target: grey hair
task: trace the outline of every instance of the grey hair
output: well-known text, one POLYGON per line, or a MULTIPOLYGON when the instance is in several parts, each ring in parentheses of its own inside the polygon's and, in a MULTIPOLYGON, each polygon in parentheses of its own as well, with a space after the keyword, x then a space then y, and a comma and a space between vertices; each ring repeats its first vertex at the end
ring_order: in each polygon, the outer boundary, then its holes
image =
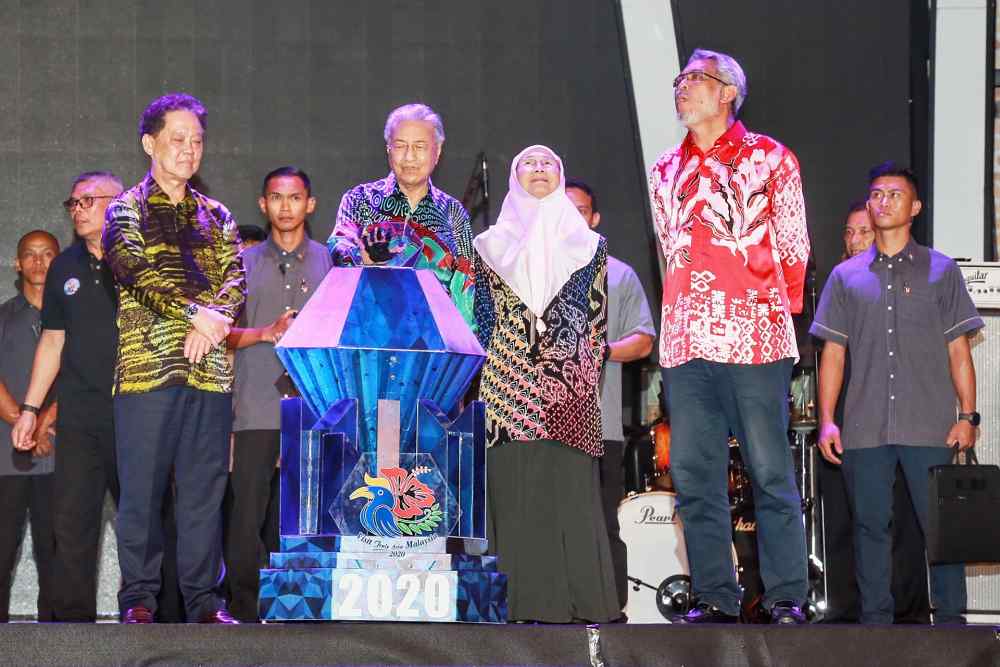
POLYGON ((124 185, 121 179, 112 172, 105 170, 98 170, 96 171, 89 171, 83 172, 77 176, 71 185, 71 190, 76 188, 77 185, 94 180, 107 180, 114 184, 120 191, 124 190, 124 185))
POLYGON ((737 115, 747 95, 747 85, 745 73, 737 61, 729 55, 705 49, 697 48, 691 55, 687 64, 689 65, 696 60, 712 60, 715 64, 718 75, 729 84, 735 86, 738 90, 737 95, 733 103, 733 116, 737 115))
POLYGON ((388 145, 398 125, 406 121, 421 121, 428 122, 433 126, 436 140, 438 144, 443 144, 445 140, 445 135, 441 117, 427 105, 420 103, 411 103, 396 108, 388 115, 384 130, 384 140, 388 145))

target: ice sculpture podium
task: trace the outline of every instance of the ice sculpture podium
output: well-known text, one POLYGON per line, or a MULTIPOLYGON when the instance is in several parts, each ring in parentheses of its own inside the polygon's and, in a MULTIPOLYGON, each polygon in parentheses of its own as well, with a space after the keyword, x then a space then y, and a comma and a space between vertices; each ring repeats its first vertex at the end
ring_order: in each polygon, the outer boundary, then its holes
POLYGON ((332 269, 275 349, 302 396, 281 402, 281 552, 271 554, 269 569, 261 570, 259 616, 264 621, 345 620, 506 622, 506 576, 498 572, 495 558, 486 554, 485 411, 481 402, 472 402, 458 415, 461 400, 486 354, 431 270, 369 267, 332 269))

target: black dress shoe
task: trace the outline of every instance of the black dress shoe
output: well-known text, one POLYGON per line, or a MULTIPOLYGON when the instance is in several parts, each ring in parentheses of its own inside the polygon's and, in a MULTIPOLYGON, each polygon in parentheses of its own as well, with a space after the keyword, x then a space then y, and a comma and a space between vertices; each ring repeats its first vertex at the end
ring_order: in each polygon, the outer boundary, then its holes
POLYGON ((216 610, 218 611, 203 615, 199 620, 199 623, 206 624, 239 624, 239 622, 231 616, 227 610, 223 609, 216 610))
POLYGON ((788 600, 782 600, 775 603, 771 608, 770 612, 772 624, 795 625, 807 624, 807 619, 801 607, 793 602, 788 600))
POLYGON ((737 623, 739 619, 737 615, 730 615, 725 613, 717 607, 705 602, 699 602, 697 605, 677 620, 678 623, 689 624, 728 624, 737 623))
POLYGON ((153 613, 147 608, 143 606, 134 606, 126 610, 122 616, 122 624, 150 624, 154 623, 153 613))

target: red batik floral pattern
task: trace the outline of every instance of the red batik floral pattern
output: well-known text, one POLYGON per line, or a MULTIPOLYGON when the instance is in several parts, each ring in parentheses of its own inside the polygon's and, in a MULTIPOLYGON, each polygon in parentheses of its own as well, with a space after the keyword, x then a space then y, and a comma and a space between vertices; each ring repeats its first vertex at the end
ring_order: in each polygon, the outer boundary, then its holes
POLYGON ((770 137, 749 132, 737 121, 704 155, 689 138, 663 155, 651 169, 649 184, 654 223, 665 261, 660 350, 660 361, 664 367, 674 367, 696 358, 725 363, 761 364, 798 356, 791 314, 801 311, 809 243, 799 167, 795 155, 770 137))

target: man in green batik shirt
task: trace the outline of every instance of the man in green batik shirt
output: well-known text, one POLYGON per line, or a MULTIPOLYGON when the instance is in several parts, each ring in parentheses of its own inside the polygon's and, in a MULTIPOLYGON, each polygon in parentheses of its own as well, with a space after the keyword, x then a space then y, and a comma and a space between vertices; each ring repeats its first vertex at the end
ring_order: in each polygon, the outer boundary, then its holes
POLYGON ((335 228, 327 243, 335 266, 359 266, 363 265, 406 266, 432 270, 452 299, 468 325, 475 331, 475 320, 473 316, 474 276, 471 261, 471 232, 469 215, 460 202, 433 186, 430 179, 440 157, 445 137, 441 117, 428 106, 421 104, 408 104, 393 110, 388 117, 383 131, 391 174, 380 180, 355 186, 344 195, 338 210, 335 228))

